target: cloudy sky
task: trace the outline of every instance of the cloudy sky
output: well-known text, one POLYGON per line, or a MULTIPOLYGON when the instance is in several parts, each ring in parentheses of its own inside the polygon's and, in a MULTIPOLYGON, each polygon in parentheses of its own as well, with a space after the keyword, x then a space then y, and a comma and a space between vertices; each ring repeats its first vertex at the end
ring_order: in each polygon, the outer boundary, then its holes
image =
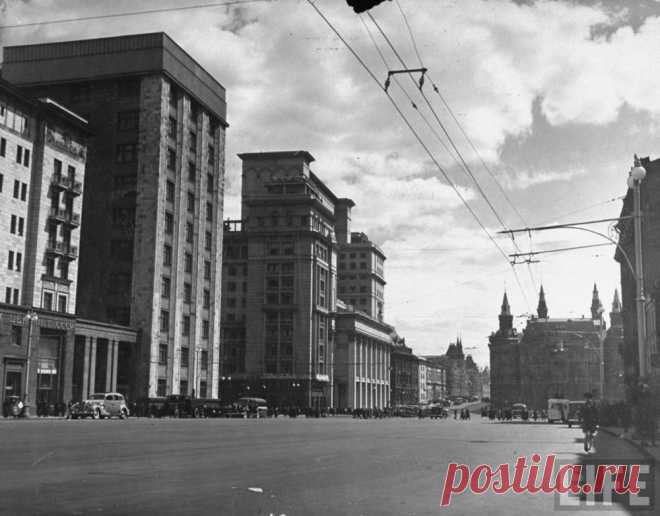
MULTIPOLYGON (((457 334, 482 366, 488 362, 487 336, 496 328, 502 293, 506 289, 519 326, 536 307, 538 287, 543 282, 551 317, 580 317, 589 313, 593 282, 597 282, 607 310, 619 281, 612 246, 544 255, 540 264, 515 266, 517 275, 501 253, 547 249, 606 242, 602 238, 570 230, 519 235, 514 242, 496 233, 501 229, 618 216, 633 155, 657 157, 660 128, 660 3, 652 0, 620 1, 401 0, 383 3, 370 11, 409 69, 421 66, 398 5, 407 16, 423 65, 429 69, 423 89, 435 115, 407 76, 398 77, 417 109, 394 81, 388 91, 430 153, 424 150, 383 92, 309 4, 302 0, 257 1, 241 4, 62 23, 33 24, 37 22, 205 3, 199 0, 114 0, 0 0, 0 46, 159 31, 165 31, 227 87, 229 129, 227 136, 227 191, 225 217, 239 218, 240 167, 237 152, 307 149, 316 159, 312 169, 341 197, 354 198, 353 228, 366 233, 387 252, 386 318, 419 354, 442 353, 457 334), (451 149, 438 119, 450 136, 480 187, 469 177, 451 149), (496 243, 492 242, 444 178, 445 172, 496 243), (461 126, 455 123, 441 100, 445 99, 461 126)), ((359 18, 342 0, 319 0, 315 2, 382 83, 388 69, 403 68, 368 17, 359 18), (370 30, 388 65, 384 64, 366 29, 370 30)), ((610 234, 607 223, 592 228, 610 234)))

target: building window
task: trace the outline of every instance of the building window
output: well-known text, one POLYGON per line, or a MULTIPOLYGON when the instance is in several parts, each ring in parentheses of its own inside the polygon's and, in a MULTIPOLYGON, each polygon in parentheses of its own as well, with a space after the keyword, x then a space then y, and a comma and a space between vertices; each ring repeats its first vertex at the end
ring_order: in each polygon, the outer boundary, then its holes
POLYGON ((23 236, 24 234, 24 219, 23 217, 19 217, 18 220, 18 234, 19 236, 23 236))
POLYGON ((177 122, 176 118, 172 117, 169 117, 168 126, 168 137, 176 141, 177 135, 177 122))
POLYGON ((9 250, 8 253, 8 259, 7 266, 8 270, 13 270, 14 268, 14 251, 9 250))
POLYGON ((3 189, 4 175, 0 173, 0 191, 1 193, 3 189))
POLYGON ((185 336, 190 336, 191 320, 190 316, 185 315, 184 317, 183 315, 182 328, 182 335, 185 336))
POLYGON ((167 365, 168 359, 168 348, 167 344, 160 344, 159 347, 159 364, 162 365, 167 365))
POLYGON ((166 266, 171 266, 172 264, 172 247, 169 245, 165 244, 164 246, 163 253, 163 264, 166 266))
POLYGON ((15 346, 21 346, 22 344, 22 327, 18 325, 12 325, 11 330, 11 344, 15 346))
POLYGON ((214 167, 215 161, 215 150, 213 145, 208 145, 208 157, 207 159, 208 167, 212 169, 214 167))
POLYGON ((210 306, 210 292, 208 289, 204 289, 203 294, 203 308, 207 308, 207 310, 210 306))
POLYGON ((166 396, 166 380, 164 379, 158 379, 157 386, 157 396, 162 397, 166 396))
POLYGON ((16 162, 20 164, 22 163, 23 155, 23 148, 21 145, 17 145, 16 154, 16 162))
POLYGON ((190 161, 188 164, 188 181, 192 183, 195 183, 196 179, 196 166, 194 162, 190 161))
POLYGON ((169 311, 165 310, 161 310, 160 319, 160 330, 163 332, 168 332, 169 330, 169 311))
POLYGON ((191 243, 193 243, 194 230, 194 226, 192 223, 188 222, 186 225, 186 242, 191 243))
POLYGON ((167 298, 171 297, 170 296, 171 284, 171 280, 169 277, 163 276, 162 278, 161 293, 162 297, 167 298))
POLYGON ((12 291, 11 287, 6 287, 5 298, 5 303, 10 304, 11 302, 12 291))
POLYGON ((67 297, 64 295, 59 295, 58 298, 58 311, 64 313, 68 312, 67 311, 67 297))
POLYGON ((180 351, 181 355, 180 356, 180 363, 181 367, 188 367, 189 365, 189 348, 187 347, 182 347, 180 351))
POLYGON ((14 288, 13 291, 13 304, 18 305, 19 303, 19 289, 14 288))
POLYGON ((192 285, 188 283, 184 283, 184 303, 189 304, 191 303, 192 297, 192 285))
POLYGON ((212 221, 213 219, 213 207, 212 203, 208 202, 206 204, 206 220, 208 221, 212 221))
POLYGON ((49 292, 44 292, 43 299, 43 308, 46 310, 52 311, 53 309, 53 294, 49 292))
POLYGON ((10 226, 10 232, 11 234, 15 234, 16 232, 17 220, 17 216, 15 215, 11 215, 10 226))
POLYGON ((48 256, 46 259, 46 275, 52 277, 54 277, 55 273, 55 260, 52 256, 48 256))
POLYGON ((209 337, 209 329, 210 329, 208 320, 203 320, 202 323, 202 338, 204 339, 208 339, 209 337))
POLYGON ((15 199, 19 199, 20 197, 20 181, 16 180, 14 182, 13 196, 15 199))
POLYGON ((189 152, 193 154, 197 153, 197 137, 196 133, 191 131, 189 134, 189 152))
POLYGON ((213 181, 214 177, 212 174, 207 174, 207 193, 213 193, 214 179, 213 181))
POLYGON ((200 398, 206 398, 207 396, 207 382, 205 381, 200 381, 200 385, 199 390, 200 390, 199 395, 200 398))
POLYGON ((138 128, 139 112, 136 110, 131 110, 129 111, 121 111, 117 113, 117 131, 123 131, 135 130, 138 128))
POLYGON ((127 143, 123 144, 118 144, 116 147, 116 163, 132 163, 136 161, 137 157, 137 149, 135 144, 131 143, 127 143))
POLYGON ((211 278, 211 262, 209 261, 204 261, 204 279, 206 280, 210 280, 211 278))
POLYGON ((60 260, 59 264, 60 276, 61 279, 68 280, 69 270, 69 265, 68 261, 64 260, 60 260))
POLYGON ((27 167, 29 167, 30 161, 30 151, 29 149, 25 149, 24 151, 23 160, 23 165, 27 167))
POLYGON ((166 200, 169 202, 174 202, 175 192, 175 186, 173 182, 168 180, 166 184, 166 200))
POLYGON ((188 253, 185 253, 184 258, 184 271, 187 273, 192 273, 192 271, 193 265, 192 267, 193 262, 192 258, 192 254, 188 253))
POLYGON ((195 196, 193 192, 188 192, 187 199, 187 211, 190 213, 194 213, 195 205, 195 196))
POLYGON ((188 393, 188 381, 186 380, 181 380, 180 383, 180 394, 187 395, 188 393))
POLYGON ((16 263, 15 269, 18 273, 19 272, 21 271, 22 259, 22 253, 18 252, 16 254, 16 263))
POLYGON ((174 171, 176 168, 176 154, 175 150, 171 148, 167 150, 167 168, 170 170, 174 171))
POLYGON ((0 156, 5 157, 6 155, 6 146, 7 140, 4 138, 0 138, 0 156))
POLYGON ((20 195, 21 201, 26 201, 27 197, 27 185, 26 183, 22 183, 21 186, 21 193, 20 195))
POLYGON ((206 231, 205 236, 205 249, 209 251, 212 250, 212 233, 208 231, 206 231))
POLYGON ((173 218, 173 214, 169 212, 165 212, 165 233, 168 234, 172 234, 173 232, 173 227, 174 223, 173 218))
POLYGON ((204 350, 201 351, 201 356, 200 360, 201 364, 200 363, 201 370, 205 371, 208 370, 208 351, 204 350))

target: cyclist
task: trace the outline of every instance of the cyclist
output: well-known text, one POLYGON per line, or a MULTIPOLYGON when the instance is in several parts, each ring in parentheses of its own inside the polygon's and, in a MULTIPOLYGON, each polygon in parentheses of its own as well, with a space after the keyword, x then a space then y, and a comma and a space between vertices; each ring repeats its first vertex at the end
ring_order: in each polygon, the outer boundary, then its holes
POLYGON ((598 425, 598 410, 594 401, 591 393, 585 393, 586 401, 582 408, 581 415, 582 429, 584 433, 584 448, 585 452, 588 452, 592 446, 594 434, 598 425))

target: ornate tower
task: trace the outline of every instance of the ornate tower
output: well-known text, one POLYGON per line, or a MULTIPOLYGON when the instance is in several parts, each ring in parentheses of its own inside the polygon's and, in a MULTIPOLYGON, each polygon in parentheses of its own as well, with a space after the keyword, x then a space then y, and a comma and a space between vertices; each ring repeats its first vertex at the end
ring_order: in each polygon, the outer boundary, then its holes
POLYGON ((618 290, 615 289, 614 297, 612 304, 612 309, 610 313, 610 323, 611 327, 618 326, 622 326, 622 313, 621 315, 622 307, 619 298, 618 290))
POLYGON ((594 286, 592 295, 591 314, 593 320, 602 320, 602 315, 604 311, 602 304, 599 298, 599 294, 598 291, 597 286, 594 282, 594 286))
POLYGON ((513 326, 513 317, 511 313, 506 291, 505 290, 501 307, 501 312, 499 316, 499 329, 501 333, 510 332, 513 326))
POLYGON ((537 309, 538 318, 543 319, 548 319, 548 309, 546 303, 544 291, 543 287, 541 284, 539 296, 539 301, 537 309))

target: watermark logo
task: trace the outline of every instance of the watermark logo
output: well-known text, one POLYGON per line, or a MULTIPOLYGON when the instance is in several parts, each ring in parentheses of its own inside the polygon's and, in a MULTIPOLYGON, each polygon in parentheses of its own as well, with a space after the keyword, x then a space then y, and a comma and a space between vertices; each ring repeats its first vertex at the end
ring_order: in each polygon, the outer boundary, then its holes
POLYGON ((497 494, 514 493, 537 493, 554 494, 555 508, 559 510, 581 510, 590 509, 601 510, 609 508, 648 509, 654 506, 654 462, 645 460, 637 461, 627 460, 602 462, 590 456, 579 463, 560 463, 554 455, 547 455, 544 460, 539 454, 533 454, 528 462, 527 457, 519 457, 514 464, 501 464, 495 467, 483 463, 472 469, 466 464, 449 463, 440 501, 440 507, 450 506, 453 496, 468 492, 475 494, 490 492, 497 494))

